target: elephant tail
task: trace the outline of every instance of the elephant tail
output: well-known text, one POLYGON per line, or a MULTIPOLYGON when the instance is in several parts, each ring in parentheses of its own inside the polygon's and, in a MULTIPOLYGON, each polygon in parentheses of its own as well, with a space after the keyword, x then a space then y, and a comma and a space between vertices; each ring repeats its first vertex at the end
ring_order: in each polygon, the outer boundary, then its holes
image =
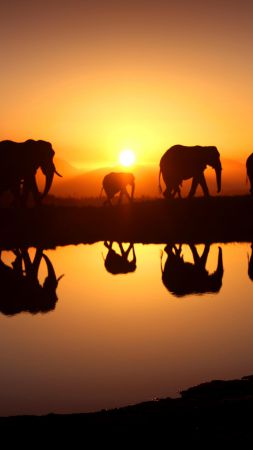
POLYGON ((160 194, 162 193, 162 189, 160 180, 161 176, 161 169, 160 167, 159 176, 158 183, 158 187, 160 194))

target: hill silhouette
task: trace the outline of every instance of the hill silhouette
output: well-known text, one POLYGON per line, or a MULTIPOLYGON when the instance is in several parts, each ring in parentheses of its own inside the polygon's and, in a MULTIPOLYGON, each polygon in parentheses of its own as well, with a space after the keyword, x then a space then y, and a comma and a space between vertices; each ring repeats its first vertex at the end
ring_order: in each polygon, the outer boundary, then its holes
MULTIPOLYGON (((135 197, 160 197, 158 187, 159 163, 146 165, 137 165, 132 168, 123 168, 118 166, 104 167, 89 171, 84 172, 74 168, 69 164, 62 160, 56 159, 56 168, 63 176, 62 180, 55 177, 53 185, 50 193, 55 196, 60 197, 72 197, 76 198, 89 197, 99 197, 101 189, 103 177, 108 173, 114 171, 122 171, 131 172, 135 175, 136 181, 135 197)), ((246 172, 245 165, 239 161, 228 159, 223 159, 222 162, 223 169, 222 174, 222 195, 243 195, 248 193, 250 187, 246 183, 246 172)), ((216 195, 216 185, 215 172, 210 168, 206 168, 205 175, 210 191, 211 195, 216 195)), ((190 189, 191 179, 183 182, 182 191, 182 195, 186 196, 190 189)), ((202 197, 202 190, 198 187, 196 195, 202 197)))

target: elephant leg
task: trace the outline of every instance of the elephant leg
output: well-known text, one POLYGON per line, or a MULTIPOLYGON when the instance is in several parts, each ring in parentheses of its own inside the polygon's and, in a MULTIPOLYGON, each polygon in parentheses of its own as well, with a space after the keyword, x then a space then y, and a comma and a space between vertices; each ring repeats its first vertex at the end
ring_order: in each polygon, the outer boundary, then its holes
POLYGON ((107 199, 104 201, 104 205, 108 205, 107 204, 111 206, 112 205, 111 201, 111 197, 107 195, 107 199))
POLYGON ((40 205, 42 200, 42 198, 41 194, 38 189, 36 182, 35 175, 31 180, 31 190, 34 201, 36 205, 40 205))
POLYGON ((124 255, 126 258, 127 260, 129 255, 129 254, 132 248, 133 248, 133 244, 129 243, 129 245, 127 249, 125 250, 124 251, 124 255))
POLYGON ((201 265, 200 264, 200 259, 202 258, 200 258, 195 246, 196 245, 190 244, 189 246, 191 250, 195 266, 201 265))
POLYGON ((207 262, 207 261, 210 249, 210 244, 205 244, 204 250, 201 257, 200 256, 200 260, 201 268, 202 266, 204 270, 207 262))
POLYGON ((181 190, 179 186, 177 188, 178 197, 181 198, 182 198, 181 194, 181 190))
POLYGON ((123 196, 123 189, 121 189, 120 192, 118 203, 119 204, 121 204, 123 196))
POLYGON ((13 196, 12 206, 16 207, 20 207, 22 204, 22 198, 21 194, 22 186, 21 182, 18 180, 13 183, 10 189, 11 192, 13 196))
POLYGON ((30 176, 32 177, 26 177, 24 181, 23 193, 22 198, 23 203, 25 203, 26 202, 28 198, 29 192, 31 192, 34 200, 35 204, 38 205, 41 203, 41 195, 38 189, 36 182, 35 176, 30 176))
POLYGON ((201 186, 205 197, 209 197, 210 194, 209 193, 208 187, 204 176, 204 173, 202 173, 199 178, 199 182, 201 186))
POLYGON ((130 202, 132 201, 132 198, 129 194, 125 186, 122 190, 122 194, 123 194, 127 197, 130 202))
POLYGON ((200 181, 199 180, 199 176, 194 176, 192 182, 191 188, 189 194, 188 193, 188 198, 192 198, 194 195, 196 191, 198 185, 200 181))

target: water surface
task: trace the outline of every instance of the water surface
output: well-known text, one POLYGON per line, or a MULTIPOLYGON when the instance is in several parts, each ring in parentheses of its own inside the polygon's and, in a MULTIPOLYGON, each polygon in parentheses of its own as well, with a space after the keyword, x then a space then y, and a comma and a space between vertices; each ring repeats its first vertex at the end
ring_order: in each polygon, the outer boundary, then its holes
MULTIPOLYGON (((136 260, 132 265, 130 273, 112 274, 105 266, 108 248, 101 242, 96 244, 60 247, 55 250, 44 250, 39 266, 38 278, 41 288, 48 274, 48 260, 52 263, 56 276, 64 275, 55 287, 49 286, 48 291, 41 291, 44 296, 51 295, 49 304, 43 313, 40 305, 22 312, 22 304, 18 305, 16 311, 6 312, 6 302, 13 286, 8 289, 8 278, 4 274, 0 304, 0 335, 1 357, 0 380, 0 415, 33 414, 85 412, 122 406, 156 398, 179 395, 180 390, 213 379, 232 379, 253 373, 253 283, 248 274, 248 258, 251 254, 251 243, 211 245, 205 269, 211 274, 217 267, 219 246, 222 250, 224 273, 214 292, 176 296, 162 280, 162 274, 168 254, 164 250, 166 245, 134 245, 136 260)), ((12 269, 11 263, 18 258, 13 252, 2 252, 2 261, 12 269)), ((181 253, 186 261, 193 262, 192 251, 188 245, 183 245, 181 253)), ((36 253, 35 249, 28 249, 31 263, 36 253)), ((205 245, 197 245, 197 251, 201 256, 205 245)), ((113 249, 120 250, 117 244, 113 244, 113 249)), ((128 258, 133 259, 132 248, 128 258)), ((119 271, 128 270, 121 266, 119 271)), ((123 243, 124 250, 129 247, 123 243)))

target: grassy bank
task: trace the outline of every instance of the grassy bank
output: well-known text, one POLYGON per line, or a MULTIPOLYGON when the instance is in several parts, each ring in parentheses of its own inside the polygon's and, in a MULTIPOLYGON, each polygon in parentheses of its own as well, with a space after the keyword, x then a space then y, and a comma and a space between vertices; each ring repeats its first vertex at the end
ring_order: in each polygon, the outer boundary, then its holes
POLYGON ((46 248, 61 245, 84 243, 90 243, 103 240, 149 243, 184 242, 214 242, 253 241, 253 199, 249 196, 240 196, 236 197, 220 197, 184 199, 168 200, 148 200, 131 204, 117 205, 112 207, 98 206, 71 206, 45 205, 38 208, 18 209, 2 208, 0 226, 0 244, 2 248, 26 245, 42 246, 46 248))
POLYGON ((173 399, 160 399, 122 408, 91 413, 79 414, 51 414, 44 416, 20 416, 5 418, 0 418, 0 431, 9 433, 9 440, 17 431, 19 439, 23 437, 28 444, 30 434, 36 432, 39 439, 56 438, 58 443, 63 442, 67 437, 73 444, 79 440, 84 440, 92 438, 92 444, 98 441, 108 444, 117 443, 117 448, 121 448, 123 444, 132 442, 130 449, 135 447, 136 439, 140 438, 142 443, 154 439, 156 443, 156 448, 164 448, 157 445, 162 439, 167 448, 180 448, 174 444, 201 444, 203 448, 210 448, 209 444, 236 444, 253 443, 252 415, 253 411, 253 375, 242 379, 225 381, 220 380, 202 384, 182 392, 181 398, 173 399))

